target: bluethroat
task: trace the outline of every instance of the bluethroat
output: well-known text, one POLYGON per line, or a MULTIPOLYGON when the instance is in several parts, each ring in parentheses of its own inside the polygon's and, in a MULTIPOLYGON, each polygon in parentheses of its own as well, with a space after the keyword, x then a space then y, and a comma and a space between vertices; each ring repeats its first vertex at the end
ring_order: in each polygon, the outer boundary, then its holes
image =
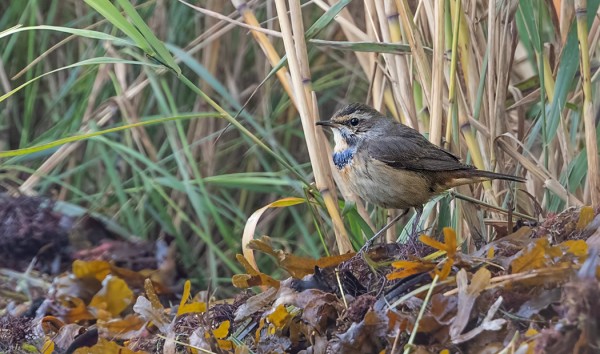
POLYGON ((330 120, 318 122, 315 124, 331 128, 333 132, 335 144, 333 156, 333 162, 339 171, 343 181, 356 194, 364 200, 380 207, 396 209, 406 209, 405 213, 398 216, 372 238, 365 246, 370 245, 373 240, 413 207, 417 211, 412 232, 414 236, 425 203, 435 196, 453 187, 494 179, 500 179, 519 182, 525 182, 524 178, 480 170, 472 166, 461 163, 457 156, 431 143, 417 131, 394 120, 388 118, 369 106, 358 103, 352 103, 337 111, 330 120))

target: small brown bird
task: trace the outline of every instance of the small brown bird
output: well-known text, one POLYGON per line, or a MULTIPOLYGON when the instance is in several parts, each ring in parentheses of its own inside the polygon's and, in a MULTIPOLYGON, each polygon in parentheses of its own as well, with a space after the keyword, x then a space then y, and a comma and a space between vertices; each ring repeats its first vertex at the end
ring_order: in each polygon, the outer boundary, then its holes
MULTIPOLYGON (((494 179, 500 179, 519 182, 525 182, 524 178, 480 170, 472 166, 461 163, 457 156, 431 143, 417 131, 385 116, 369 106, 358 103, 352 103, 336 112, 330 120, 316 122, 317 125, 329 127, 333 130, 335 144, 333 156, 333 161, 344 181, 352 191, 366 201, 384 208, 405 209, 415 208, 417 215, 413 229, 414 235, 425 203, 435 196, 453 187, 494 179)), ((398 216, 392 223, 399 220, 398 216)))

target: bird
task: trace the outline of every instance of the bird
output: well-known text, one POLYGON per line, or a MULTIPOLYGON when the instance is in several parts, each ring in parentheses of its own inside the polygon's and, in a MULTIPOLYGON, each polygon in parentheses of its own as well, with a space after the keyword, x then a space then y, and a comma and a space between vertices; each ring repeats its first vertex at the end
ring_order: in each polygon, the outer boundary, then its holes
POLYGON ((411 236, 417 233, 416 229, 423 210, 423 205, 434 197, 453 187, 496 179, 518 182, 525 182, 525 178, 482 170, 461 162, 458 156, 433 144, 416 130, 385 116, 370 106, 359 103, 351 103, 340 109, 328 120, 318 121, 316 125, 332 129, 335 144, 332 157, 334 166, 338 171, 344 184, 364 201, 383 208, 405 210, 371 238, 363 247, 369 247, 376 238, 395 223, 412 208, 416 213, 411 236))

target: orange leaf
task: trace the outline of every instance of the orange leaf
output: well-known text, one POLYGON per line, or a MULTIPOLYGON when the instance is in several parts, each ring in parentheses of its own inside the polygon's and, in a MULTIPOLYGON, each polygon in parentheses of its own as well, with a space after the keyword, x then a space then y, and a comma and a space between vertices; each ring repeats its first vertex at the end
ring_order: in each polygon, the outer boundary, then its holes
POLYGON ((70 304, 74 305, 67 313, 64 317, 67 323, 74 323, 83 320, 90 320, 95 319, 95 316, 90 313, 87 308, 83 300, 76 298, 72 298, 68 300, 70 304))
POLYGON ((430 271, 435 268, 436 264, 434 263, 426 262, 412 261, 400 260, 392 263, 392 266, 401 270, 392 272, 387 275, 387 279, 391 280, 403 278, 416 274, 424 272, 430 271))
POLYGON ((456 254, 457 244, 456 238, 456 234, 452 228, 445 227, 443 230, 444 236, 444 244, 430 237, 422 234, 419 238, 421 242, 433 248, 446 252, 448 258, 454 258, 456 254))
POLYGON ((453 264, 454 263, 452 259, 448 259, 443 265, 442 269, 438 271, 438 268, 434 268, 434 274, 436 274, 439 276, 439 280, 445 280, 451 272, 453 264))
POLYGON ((439 250, 446 251, 446 248, 444 244, 426 235, 421 235, 420 237, 419 235, 419 240, 423 243, 431 247, 439 250))
POLYGON ((446 227, 443 228, 444 240, 447 254, 448 258, 454 258, 456 254, 457 244, 457 240, 455 231, 452 228, 446 227))

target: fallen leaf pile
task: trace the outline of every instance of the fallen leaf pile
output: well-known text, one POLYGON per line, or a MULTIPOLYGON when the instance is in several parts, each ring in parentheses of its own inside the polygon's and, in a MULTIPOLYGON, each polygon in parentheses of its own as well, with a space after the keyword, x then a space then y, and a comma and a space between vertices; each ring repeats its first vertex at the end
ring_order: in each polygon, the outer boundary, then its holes
POLYGON ((281 281, 263 273, 245 256, 237 255, 246 272, 233 277, 232 282, 240 291, 234 299, 217 300, 204 293, 194 294, 188 281, 175 300, 153 270, 134 271, 103 261, 74 261, 71 270, 55 278, 41 302, 29 313, 7 308, 0 320, 0 352, 83 353, 403 353, 595 353, 600 346, 600 270, 598 263, 600 248, 600 211, 584 207, 565 211, 534 227, 522 227, 512 234, 498 239, 471 253, 464 252, 463 240, 451 229, 445 229, 439 239, 425 235, 418 237, 425 254, 397 259, 403 245, 390 244, 377 247, 367 254, 334 256, 317 260, 302 258, 273 248, 267 237, 249 242, 251 250, 271 256, 291 277, 281 281))

